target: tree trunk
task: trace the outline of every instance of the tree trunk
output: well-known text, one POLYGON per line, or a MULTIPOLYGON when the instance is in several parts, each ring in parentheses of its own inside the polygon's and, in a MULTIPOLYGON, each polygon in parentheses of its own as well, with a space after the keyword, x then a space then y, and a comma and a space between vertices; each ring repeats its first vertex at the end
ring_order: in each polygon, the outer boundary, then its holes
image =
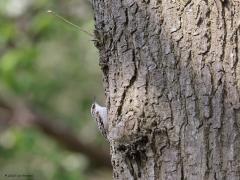
POLYGON ((185 0, 144 0, 140 1, 130 0, 93 0, 93 6, 95 14, 96 29, 95 33, 98 40, 96 44, 100 52, 100 63, 103 73, 109 120, 109 137, 114 175, 114 179, 175 180, 175 179, 204 180, 223 179, 240 180, 240 104, 239 100, 240 84, 240 40, 239 36, 240 16, 240 0, 199 0, 195 1, 185 0))

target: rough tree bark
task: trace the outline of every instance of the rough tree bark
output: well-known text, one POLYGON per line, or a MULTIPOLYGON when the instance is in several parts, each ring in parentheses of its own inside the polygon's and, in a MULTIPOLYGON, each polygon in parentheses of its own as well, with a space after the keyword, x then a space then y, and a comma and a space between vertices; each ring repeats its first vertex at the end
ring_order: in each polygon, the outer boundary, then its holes
POLYGON ((240 86, 240 40, 239 36, 240 16, 240 1, 236 0, 153 0, 93 0, 93 7, 95 14, 95 33, 98 39, 96 44, 100 53, 100 65, 103 71, 110 127, 109 132, 114 179, 159 179, 166 180, 171 179, 208 180, 219 179, 240 180, 240 106, 239 98, 240 86))

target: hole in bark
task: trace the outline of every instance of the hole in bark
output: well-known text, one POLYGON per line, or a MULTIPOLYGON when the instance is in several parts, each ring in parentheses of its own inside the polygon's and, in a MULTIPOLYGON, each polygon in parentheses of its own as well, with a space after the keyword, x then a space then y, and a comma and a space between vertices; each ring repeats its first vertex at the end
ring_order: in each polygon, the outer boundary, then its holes
POLYGON ((103 73, 106 77, 107 76, 109 71, 109 66, 108 68, 107 64, 103 63, 101 64, 100 64, 102 68, 103 73))
POLYGON ((197 26, 199 26, 203 23, 203 19, 200 17, 197 23, 197 26))
POLYGON ((127 149, 125 145, 119 145, 118 150, 119 151, 123 151, 124 153, 127 149))
POLYGON ((156 127, 157 126, 157 122, 155 121, 153 121, 152 124, 153 127, 156 127))

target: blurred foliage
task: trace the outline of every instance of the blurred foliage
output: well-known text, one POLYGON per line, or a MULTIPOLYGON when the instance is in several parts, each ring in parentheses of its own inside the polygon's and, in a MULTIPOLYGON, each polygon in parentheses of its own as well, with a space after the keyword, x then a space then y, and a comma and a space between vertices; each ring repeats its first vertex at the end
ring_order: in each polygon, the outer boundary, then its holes
MULTIPOLYGON (((54 0, 50 1, 44 0, 0 0, 0 96, 17 96, 30 104, 40 112, 71 127, 82 140, 100 145, 106 145, 96 129, 95 123, 91 118, 89 113, 91 104, 94 96, 102 103, 104 102, 104 96, 101 73, 98 63, 98 53, 93 44, 91 37, 65 23, 46 13, 46 9, 52 9, 73 22, 92 33, 94 24, 92 14, 91 6, 88 1, 78 0, 54 0)), ((8 127, 0 129, 0 179, 5 173, 25 174, 33 174, 34 179, 51 179, 55 180, 68 179, 100 179, 103 174, 93 173, 89 174, 88 160, 84 155, 71 153, 65 150, 51 139, 35 129, 29 129, 17 127, 8 127)), ((106 171, 107 175, 103 179, 109 178, 111 172, 106 171)))

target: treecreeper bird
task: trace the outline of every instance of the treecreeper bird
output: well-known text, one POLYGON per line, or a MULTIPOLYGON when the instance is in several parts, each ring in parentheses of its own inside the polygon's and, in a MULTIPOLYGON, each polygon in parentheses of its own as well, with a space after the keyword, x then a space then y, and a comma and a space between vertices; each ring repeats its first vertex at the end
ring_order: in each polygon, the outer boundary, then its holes
POLYGON ((107 139, 108 139, 108 118, 107 109, 108 108, 101 106, 95 102, 94 102, 91 107, 91 113, 94 119, 96 120, 98 128, 103 136, 107 139))

